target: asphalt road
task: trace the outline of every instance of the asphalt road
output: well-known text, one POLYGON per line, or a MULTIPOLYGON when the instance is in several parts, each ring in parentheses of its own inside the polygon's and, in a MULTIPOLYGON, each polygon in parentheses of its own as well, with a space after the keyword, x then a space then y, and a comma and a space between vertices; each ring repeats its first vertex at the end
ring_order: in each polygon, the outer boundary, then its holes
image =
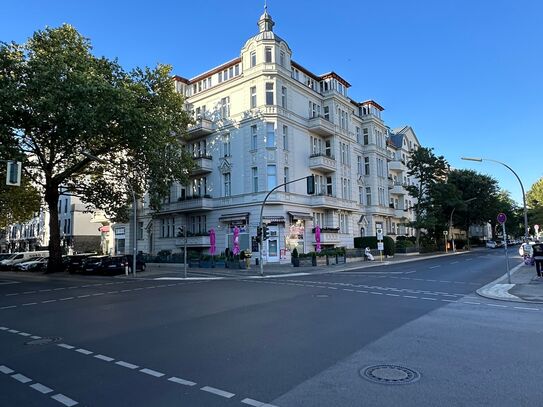
POLYGON ((500 252, 487 250, 460 255, 339 273, 292 277, 206 281, 133 280, 109 277, 1 273, 0 281, 0 406, 289 406, 541 406, 543 306, 493 301, 476 296, 475 290, 505 273, 504 259, 500 252), (373 382, 363 377, 367 367, 386 365, 397 367, 372 370, 388 384, 373 382), (412 374, 416 381, 399 385, 412 374), (410 369, 404 378, 398 367, 410 369))

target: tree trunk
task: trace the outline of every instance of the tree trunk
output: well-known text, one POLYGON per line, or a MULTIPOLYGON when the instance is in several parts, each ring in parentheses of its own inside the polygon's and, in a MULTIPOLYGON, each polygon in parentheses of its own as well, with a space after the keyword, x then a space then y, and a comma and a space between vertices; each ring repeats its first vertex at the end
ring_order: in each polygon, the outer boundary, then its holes
POLYGON ((58 212, 59 192, 58 186, 47 181, 45 191, 45 200, 49 208, 50 217, 49 222, 50 235, 49 240, 49 256, 46 273, 50 273, 59 271, 63 271, 62 264, 62 254, 60 238, 59 216, 58 212))

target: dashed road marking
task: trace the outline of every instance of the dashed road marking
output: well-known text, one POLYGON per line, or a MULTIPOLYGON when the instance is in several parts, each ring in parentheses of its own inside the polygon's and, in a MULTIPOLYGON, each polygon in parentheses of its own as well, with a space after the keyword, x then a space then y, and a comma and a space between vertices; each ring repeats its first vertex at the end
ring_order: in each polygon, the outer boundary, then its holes
POLYGON ((154 370, 145 368, 143 369, 141 369, 140 372, 147 374, 151 376, 157 377, 161 377, 165 375, 164 373, 158 372, 154 370))
POLYGON ((204 391, 223 397, 227 398, 231 398, 235 396, 235 394, 219 389, 209 386, 205 386, 200 389, 200 390, 204 391))
POLYGON ((13 370, 6 366, 2 365, 0 367, 0 372, 6 374, 10 374, 14 372, 13 370))
POLYGON ((76 405, 79 403, 74 400, 60 393, 53 396, 51 396, 51 398, 63 404, 68 407, 71 407, 76 405))
POLYGON ((278 407, 267 403, 265 403, 261 402, 253 399, 247 398, 244 399, 240 402, 254 407, 278 407))
POLYGON ((85 355, 89 355, 93 353, 93 352, 90 351, 85 349, 80 348, 75 350, 77 352, 85 355))
POLYGON ((42 383, 35 383, 29 386, 43 394, 47 394, 53 392, 53 389, 50 388, 41 384, 42 383))
POLYGON ((194 382, 190 381, 176 377, 171 377, 167 379, 168 381, 184 385, 189 386, 194 386, 197 384, 194 382))
POLYGON ((19 373, 15 373, 17 374, 11 375, 11 377, 18 381, 22 383, 27 383, 32 381, 32 379, 28 378, 29 377, 23 375, 19 373))
POLYGON ((122 361, 118 361, 114 363, 116 364, 130 369, 135 369, 139 368, 139 366, 126 362, 122 361))
POLYGON ((115 359, 101 354, 98 354, 93 356, 96 358, 107 362, 110 362, 114 360, 115 359))
POLYGON ((58 344, 57 346, 65 349, 69 349, 70 350, 75 348, 74 346, 63 343, 62 344, 58 344))

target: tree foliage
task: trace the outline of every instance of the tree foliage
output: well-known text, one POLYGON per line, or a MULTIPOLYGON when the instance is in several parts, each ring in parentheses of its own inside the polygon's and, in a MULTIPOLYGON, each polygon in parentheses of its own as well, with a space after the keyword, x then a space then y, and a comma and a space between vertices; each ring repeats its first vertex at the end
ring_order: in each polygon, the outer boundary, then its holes
POLYGON ((533 184, 528 192, 527 191, 526 198, 527 204, 529 208, 529 221, 530 225, 540 225, 541 229, 543 229, 543 178, 541 178, 533 184))
POLYGON ((181 147, 178 139, 185 134, 190 119, 185 111, 183 97, 174 91, 169 66, 159 65, 155 69, 139 68, 127 72, 116 61, 92 55, 90 42, 69 25, 37 31, 25 44, 5 43, 0 44, 0 128, 4 136, 26 156, 25 174, 42 190, 50 212, 50 266, 60 266, 60 243, 57 206, 60 193, 80 196, 83 201, 105 210, 111 216, 125 215, 131 189, 139 196, 148 190, 152 204, 158 207, 163 196, 173 181, 185 183, 193 162, 181 147))
POLYGON ((416 245, 419 246, 421 229, 433 229, 436 222, 434 211, 432 209, 432 197, 430 191, 438 182, 443 182, 446 176, 448 169, 448 164, 443 156, 436 156, 431 148, 420 147, 413 152, 407 165, 408 169, 408 175, 417 179, 418 184, 411 185, 406 188, 410 196, 416 199, 415 212, 416 220, 409 225, 416 229, 416 245))

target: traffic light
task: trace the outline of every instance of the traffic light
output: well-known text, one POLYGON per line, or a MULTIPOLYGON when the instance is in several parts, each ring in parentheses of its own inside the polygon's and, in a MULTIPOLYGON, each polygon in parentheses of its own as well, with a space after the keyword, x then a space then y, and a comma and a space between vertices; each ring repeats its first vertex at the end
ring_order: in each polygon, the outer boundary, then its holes
POLYGON ((270 236, 270 233, 268 228, 267 225, 264 225, 263 228, 263 240, 267 240, 270 236))
POLYGON ((184 227, 182 226, 177 228, 179 229, 178 230, 177 237, 184 237, 184 227))
POLYGON ((262 231, 262 229, 259 225, 257 228, 257 232, 256 237, 255 239, 257 243, 261 243, 262 231))
POLYGON ((307 186, 307 194, 310 195, 314 194, 315 192, 315 179, 314 175, 311 175, 306 178, 307 186))
POLYGON ((22 163, 17 161, 8 161, 7 164, 7 168, 6 185, 11 186, 20 186, 21 182, 21 171, 22 163))

